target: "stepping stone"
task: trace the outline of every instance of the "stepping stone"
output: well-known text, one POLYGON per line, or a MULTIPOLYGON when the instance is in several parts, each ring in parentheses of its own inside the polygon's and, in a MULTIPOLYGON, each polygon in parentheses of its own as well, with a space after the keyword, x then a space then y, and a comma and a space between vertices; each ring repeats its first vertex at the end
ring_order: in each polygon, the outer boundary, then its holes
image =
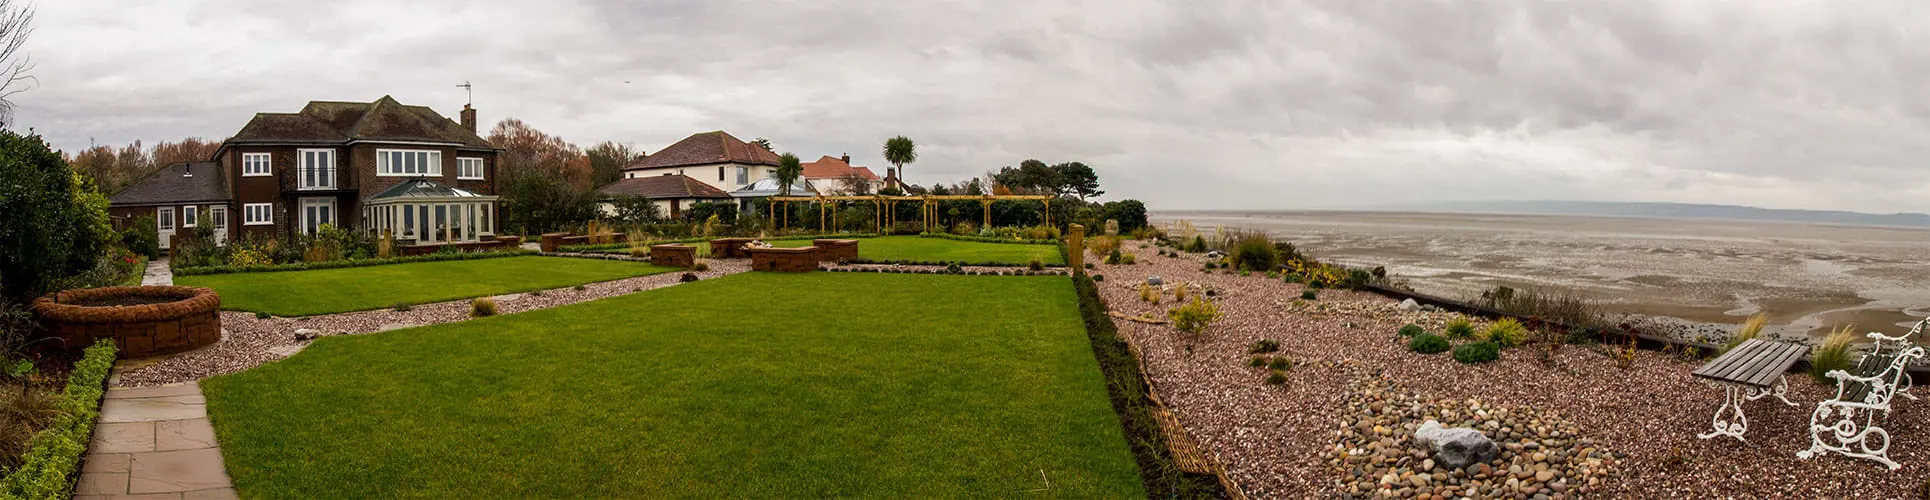
POLYGON ((164 386, 133 388, 110 387, 105 394, 105 399, 120 399, 186 396, 196 396, 201 394, 196 382, 164 386))
POLYGON ((269 352, 285 358, 290 357, 306 348, 309 344, 304 343, 302 344, 295 344, 273 347, 268 349, 269 352))
POLYGON ((154 422, 125 422, 123 423, 103 423, 96 426, 90 450, 97 453, 126 453, 155 451, 156 432, 154 422))
POLYGON ((129 473, 131 462, 131 455, 124 453, 91 453, 85 457, 81 473, 129 473))
POLYGON ((389 331, 401 329, 417 327, 422 325, 411 323, 391 323, 379 326, 377 331, 389 331))
POLYGON ((215 435, 209 420, 205 419, 193 419, 189 420, 163 421, 154 423, 155 443, 155 451, 168 451, 211 448, 217 447, 215 435))
POLYGON ((74 498, 79 499, 89 495, 125 495, 128 491, 130 473, 82 473, 77 481, 74 498))
POLYGON ((103 402, 101 423, 146 422, 164 420, 179 420, 206 417, 204 396, 195 395, 129 399, 110 399, 103 402))

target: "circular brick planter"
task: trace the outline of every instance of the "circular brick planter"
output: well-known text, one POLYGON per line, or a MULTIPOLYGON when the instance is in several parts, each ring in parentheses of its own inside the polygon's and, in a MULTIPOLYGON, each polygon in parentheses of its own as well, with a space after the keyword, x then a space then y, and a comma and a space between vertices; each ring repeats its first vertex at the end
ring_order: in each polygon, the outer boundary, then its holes
POLYGON ((219 296, 209 288, 172 286, 140 286, 136 287, 109 287, 63 291, 38 298, 33 305, 34 310, 55 337, 61 339, 66 347, 78 349, 89 345, 102 338, 114 338, 125 358, 133 358, 180 352, 215 343, 220 339, 219 296))

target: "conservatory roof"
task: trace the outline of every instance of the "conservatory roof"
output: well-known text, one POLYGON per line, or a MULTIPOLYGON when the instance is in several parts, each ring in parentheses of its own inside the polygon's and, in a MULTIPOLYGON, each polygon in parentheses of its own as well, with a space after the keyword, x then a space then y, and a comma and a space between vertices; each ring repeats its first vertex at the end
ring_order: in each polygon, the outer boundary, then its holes
MULTIPOLYGON (((779 184, 777 179, 773 177, 767 177, 756 181, 730 193, 735 198, 753 198, 773 196, 779 195, 779 184)), ((797 196, 811 196, 817 193, 815 186, 808 180, 801 177, 792 185, 790 194, 797 196)))
POLYGON ((428 199, 440 201, 487 201, 496 199, 495 196, 482 195, 474 192, 418 177, 403 181, 369 198, 367 202, 374 203, 405 200, 418 201, 428 199))

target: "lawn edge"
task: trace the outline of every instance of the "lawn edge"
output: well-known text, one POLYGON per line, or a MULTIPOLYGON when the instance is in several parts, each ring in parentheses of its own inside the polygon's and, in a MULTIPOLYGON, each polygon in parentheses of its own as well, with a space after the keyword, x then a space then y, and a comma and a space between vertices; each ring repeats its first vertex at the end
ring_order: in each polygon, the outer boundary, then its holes
MULTIPOLYGON (((541 290, 552 290, 599 284, 671 273, 686 270, 682 268, 663 266, 646 262, 633 262, 635 263, 662 269, 662 271, 627 276, 607 280, 584 282, 556 287, 538 288, 523 288, 507 290, 497 293, 455 298, 431 302, 409 303, 411 307, 473 300, 479 298, 524 293, 541 290)), ((365 309, 294 315, 283 314, 267 311, 260 311, 226 307, 225 304, 219 311, 247 313, 260 313, 265 312, 275 317, 288 318, 303 318, 343 314, 361 313, 391 309, 393 305, 365 309)), ((521 255, 523 256, 563 258, 567 257, 538 254, 521 255)), ((591 260, 609 260, 607 259, 587 259, 591 260)), ((474 260, 472 259, 453 259, 457 260, 474 260)))
POLYGON ((1105 378, 1109 398, 1139 468, 1142 484, 1149 498, 1229 498, 1216 476, 1206 474, 1192 474, 1182 471, 1175 462, 1154 411, 1156 407, 1152 401, 1139 364, 1125 340, 1121 338, 1092 279, 1082 273, 1076 273, 1072 279, 1079 301, 1079 307, 1095 357, 1105 378))

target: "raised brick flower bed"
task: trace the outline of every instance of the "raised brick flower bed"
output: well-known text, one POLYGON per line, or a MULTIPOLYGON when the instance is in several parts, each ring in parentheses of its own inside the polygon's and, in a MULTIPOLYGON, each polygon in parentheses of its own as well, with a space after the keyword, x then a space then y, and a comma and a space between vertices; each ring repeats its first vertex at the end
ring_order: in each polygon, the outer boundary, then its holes
POLYGON ((136 287, 110 287, 64 291, 37 298, 32 307, 52 334, 68 348, 78 349, 93 344, 97 339, 112 338, 119 345, 124 357, 133 358, 180 352, 215 343, 222 337, 219 314, 220 300, 214 291, 208 288, 171 286, 140 286, 136 287))
POLYGON ((850 262, 858 259, 858 240, 852 239, 814 239, 812 245, 818 249, 817 254, 818 260, 822 262, 850 262))
POLYGON ((816 256, 817 251, 816 247, 799 247, 795 248, 748 248, 752 260, 751 271, 800 272, 809 272, 817 269, 818 260, 816 256))
POLYGON ((752 238, 717 238, 710 241, 712 258, 746 258, 750 255, 744 250, 745 246, 753 240, 752 238))
POLYGON ((652 263, 659 266, 683 268, 693 267, 695 260, 695 247, 689 245, 675 244, 650 245, 650 258, 652 263))

